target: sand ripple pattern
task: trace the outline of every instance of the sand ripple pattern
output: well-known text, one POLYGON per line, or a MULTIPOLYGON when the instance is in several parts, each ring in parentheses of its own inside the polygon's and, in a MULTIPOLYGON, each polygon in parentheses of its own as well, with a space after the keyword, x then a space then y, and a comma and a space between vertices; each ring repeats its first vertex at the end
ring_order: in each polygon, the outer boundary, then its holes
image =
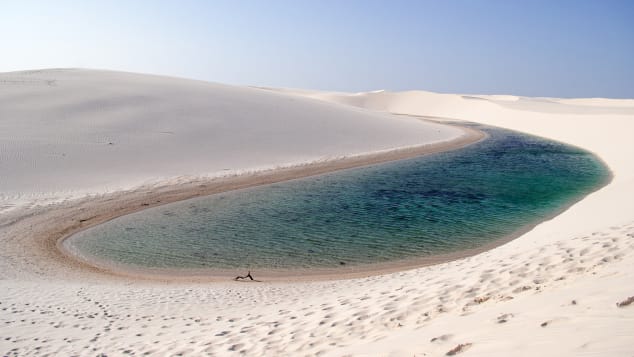
MULTIPOLYGON (((500 255, 492 251, 466 259, 391 275, 345 281, 304 284, 244 284, 194 285, 110 284, 106 286, 74 283, 59 284, 42 281, 9 286, 0 302, 0 353, 7 356, 43 355, 190 355, 207 356, 243 354, 293 356, 355 354, 355 348, 370 345, 381 351, 398 353, 399 341, 413 338, 419 341, 416 354, 443 355, 461 342, 473 344, 470 353, 486 354, 486 349, 478 349, 478 344, 490 341, 490 330, 499 337, 516 334, 513 343, 522 343, 522 336, 535 336, 543 342, 557 338, 548 331, 574 326, 579 338, 575 346, 561 346, 565 351, 583 353, 604 334, 602 325, 584 325, 583 321, 603 313, 607 321, 615 318, 619 308, 614 305, 619 295, 603 297, 579 295, 574 285, 614 280, 634 254, 634 221, 628 224, 553 242, 513 254, 500 255), (45 300, 27 300, 24 296, 36 296, 43 284, 49 293, 45 300), (533 310, 527 311, 516 306, 527 297, 536 303, 533 310), (494 264, 482 264, 493 256, 501 257, 494 264), (551 294, 559 290, 556 301, 551 294)), ((631 338, 631 330, 609 330, 611 340, 631 338)), ((496 249, 512 251, 511 244, 496 249)), ((628 317, 634 323, 634 314, 628 317)))

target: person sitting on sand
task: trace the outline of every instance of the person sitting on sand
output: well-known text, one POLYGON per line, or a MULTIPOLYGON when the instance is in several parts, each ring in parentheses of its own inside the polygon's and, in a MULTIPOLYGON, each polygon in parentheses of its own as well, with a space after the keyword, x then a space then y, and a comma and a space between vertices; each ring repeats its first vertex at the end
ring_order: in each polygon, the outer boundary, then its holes
POLYGON ((248 273, 248 274, 244 276, 238 276, 233 280, 242 280, 248 278, 251 280, 255 280, 254 279, 251 274, 249 270, 248 273))

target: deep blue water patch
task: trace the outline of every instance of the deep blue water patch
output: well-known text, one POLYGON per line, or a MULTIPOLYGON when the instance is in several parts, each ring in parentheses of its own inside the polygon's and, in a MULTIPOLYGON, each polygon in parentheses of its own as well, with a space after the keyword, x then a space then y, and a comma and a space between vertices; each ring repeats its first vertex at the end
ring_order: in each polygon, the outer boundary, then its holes
POLYGON ((425 257, 479 247, 510 235, 554 214, 567 205, 601 186, 609 178, 609 172, 595 156, 584 150, 541 138, 491 127, 475 126, 489 134, 488 139, 462 149, 404 160, 208 196, 153 208, 125 216, 76 234, 68 243, 84 257, 109 261, 118 265, 148 268, 212 268, 221 269, 244 268, 257 269, 327 268, 394 261, 408 258, 425 257))

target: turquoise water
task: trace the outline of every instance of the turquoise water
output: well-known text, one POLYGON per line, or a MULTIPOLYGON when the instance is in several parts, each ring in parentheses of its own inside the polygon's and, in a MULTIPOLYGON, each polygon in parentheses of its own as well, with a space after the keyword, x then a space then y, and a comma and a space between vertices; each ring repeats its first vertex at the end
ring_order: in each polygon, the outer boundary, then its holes
POLYGON ((489 138, 464 149, 240 190, 170 204, 127 215, 79 233, 67 242, 84 257, 101 259, 119 265, 146 268, 286 269, 299 268, 330 268, 395 261, 410 258, 426 257, 478 247, 510 235, 554 214, 571 202, 601 186, 609 177, 608 171, 596 157, 578 148, 515 132, 488 127, 476 126, 489 134, 489 138))

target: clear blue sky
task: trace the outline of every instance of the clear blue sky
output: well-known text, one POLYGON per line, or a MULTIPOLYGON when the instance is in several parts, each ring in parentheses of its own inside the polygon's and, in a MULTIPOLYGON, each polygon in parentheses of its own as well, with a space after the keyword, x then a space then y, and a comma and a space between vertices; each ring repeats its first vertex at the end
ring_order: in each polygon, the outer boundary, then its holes
POLYGON ((537 96, 584 97, 634 97, 634 1, 585 0, 521 0, 354 1, 350 0, 278 1, 62 1, 0 0, 0 71, 53 67, 89 67, 163 74, 235 84, 351 91, 382 89, 396 90, 421 89, 443 92, 476 93, 497 93, 537 96))

